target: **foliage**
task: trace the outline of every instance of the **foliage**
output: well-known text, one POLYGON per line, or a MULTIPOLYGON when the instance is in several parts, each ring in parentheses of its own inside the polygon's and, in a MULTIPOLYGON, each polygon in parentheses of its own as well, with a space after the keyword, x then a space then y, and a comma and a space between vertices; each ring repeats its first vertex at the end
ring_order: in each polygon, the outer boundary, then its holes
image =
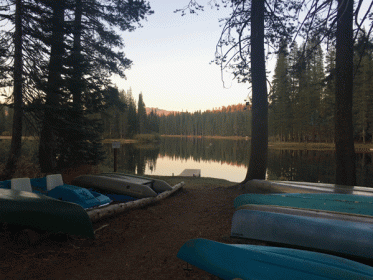
MULTIPOLYGON (((278 140, 304 142, 334 142, 335 102, 335 47, 329 46, 328 52, 324 55, 319 45, 313 48, 311 40, 309 44, 301 47, 309 51, 307 57, 303 56, 295 45, 290 53, 279 51, 273 82, 273 89, 270 99, 270 137, 278 140), (289 89, 289 79, 291 88, 289 89)), ((354 98, 353 113, 354 137, 355 141, 367 142, 372 140, 373 117, 370 110, 373 100, 372 84, 373 78, 372 67, 373 59, 372 50, 373 40, 369 39, 366 45, 366 38, 360 37, 355 46, 354 64, 356 69, 354 80, 354 98)))
POLYGON ((183 135, 206 136, 250 136, 251 132, 250 125, 251 111, 244 111, 244 105, 239 106, 234 106, 224 107, 220 110, 214 110, 212 111, 208 110, 204 112, 198 111, 193 113, 185 112, 174 113, 167 116, 164 115, 160 117, 160 126, 159 133, 167 135, 183 135))
POLYGON ((158 134, 138 134, 133 138, 136 140, 140 143, 144 143, 159 142, 160 140, 160 135, 158 134))
MULTIPOLYGON (((101 1, 71 0, 67 1, 33 0, 16 0, 22 7, 21 19, 22 31, 23 67, 18 67, 13 62, 12 29, 3 28, 0 39, 0 58, 2 74, 0 83, 4 88, 13 84, 12 71, 21 71, 25 76, 18 75, 24 82, 23 110, 29 111, 36 121, 32 122, 41 135, 40 140, 39 159, 43 171, 53 171, 58 163, 59 168, 74 164, 77 159, 91 163, 100 160, 101 156, 99 140, 100 123, 92 118, 94 114, 110 105, 110 100, 118 98, 118 91, 111 84, 110 78, 113 73, 125 78, 124 71, 130 68, 131 62, 121 51, 124 44, 116 29, 124 31, 133 31, 146 16, 153 13, 148 3, 142 0, 128 1, 101 1)), ((0 20, 7 20, 14 25, 14 1, 2 1, 0 20)))

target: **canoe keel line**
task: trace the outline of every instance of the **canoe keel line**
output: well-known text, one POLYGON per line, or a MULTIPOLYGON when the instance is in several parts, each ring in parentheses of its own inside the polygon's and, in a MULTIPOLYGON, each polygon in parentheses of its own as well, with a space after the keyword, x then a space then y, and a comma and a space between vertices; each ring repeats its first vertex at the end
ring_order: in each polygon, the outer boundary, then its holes
POLYGON ((357 279, 373 279, 373 268, 369 266, 350 260, 338 257, 320 253, 293 249, 254 245, 226 244, 204 239, 193 239, 186 242, 178 252, 177 257, 197 267, 221 278, 229 280, 237 278, 242 279, 280 280, 295 279, 309 280, 334 279, 344 280, 357 279))
POLYGON ((171 190, 163 192, 154 197, 149 197, 123 203, 109 205, 101 208, 86 210, 92 222, 95 222, 103 218, 115 215, 128 210, 133 209, 140 208, 150 204, 155 203, 167 197, 181 189, 184 185, 184 182, 180 182, 178 185, 173 186, 171 190))

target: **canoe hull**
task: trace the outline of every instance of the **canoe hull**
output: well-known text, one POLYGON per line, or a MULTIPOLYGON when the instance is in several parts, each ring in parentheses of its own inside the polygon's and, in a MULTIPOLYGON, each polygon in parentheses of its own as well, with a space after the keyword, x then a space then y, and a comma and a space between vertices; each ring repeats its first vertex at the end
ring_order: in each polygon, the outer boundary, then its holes
POLYGON ((287 192, 305 193, 330 193, 349 194, 369 196, 373 197, 373 189, 365 187, 357 186, 348 186, 331 184, 319 183, 302 182, 286 181, 276 181, 260 180, 256 179, 248 182, 246 186, 249 191, 252 187, 268 189, 274 191, 289 193, 287 192))
POLYGON ((105 195, 95 192, 90 191, 84 188, 80 188, 76 186, 64 184, 56 187, 49 191, 47 189, 46 177, 41 178, 34 178, 30 180, 34 193, 39 193, 44 194, 52 198, 58 199, 63 201, 75 203, 80 205, 85 209, 104 206, 111 203, 111 199, 105 195))
POLYGON ((338 212, 350 214, 373 216, 373 202, 369 197, 356 195, 338 194, 272 194, 268 195, 256 194, 245 194, 237 197, 234 201, 234 206, 237 210, 241 206, 248 204, 259 205, 273 205, 306 209, 313 209, 317 210, 338 212))
POLYGON ((149 180, 153 183, 151 183, 151 187, 155 192, 160 193, 166 191, 172 190, 172 187, 166 182, 162 180, 146 178, 146 177, 131 175, 126 174, 122 173, 103 173, 99 175, 103 176, 112 177, 127 180, 133 178, 143 179, 145 180, 149 180))
POLYGON ((94 238, 94 234, 91 221, 86 211, 80 206, 76 204, 60 201, 46 196, 28 192, 3 189, 0 189, 0 221, 6 223, 34 229, 43 230, 56 233, 61 232, 72 235, 76 235, 90 238, 94 238))
POLYGON ((95 175, 83 175, 76 178, 72 181, 72 184, 81 187, 87 188, 91 188, 101 193, 125 195, 137 198, 155 197, 158 194, 147 185, 141 185, 133 183, 126 182, 121 179, 112 177, 101 176, 95 175))
POLYGON ((373 259, 373 224, 370 218, 370 223, 353 221, 350 216, 347 220, 340 219, 322 218, 313 216, 284 214, 267 211, 240 209, 234 213, 232 220, 231 236, 236 237, 260 240, 313 249, 343 255, 369 259, 373 259))
POLYGON ((225 244, 204 239, 193 239, 185 243, 178 252, 177 257, 187 262, 223 279, 232 279, 236 278, 245 279, 306 279, 372 279, 373 275, 373 268, 356 262, 341 258, 324 254, 293 249, 269 247, 265 246, 225 244))

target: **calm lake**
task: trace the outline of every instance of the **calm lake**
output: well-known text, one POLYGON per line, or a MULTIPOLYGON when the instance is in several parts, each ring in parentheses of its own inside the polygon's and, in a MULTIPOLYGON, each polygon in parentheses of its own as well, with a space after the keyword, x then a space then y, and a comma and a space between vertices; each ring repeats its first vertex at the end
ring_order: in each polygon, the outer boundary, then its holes
MULTIPOLYGON (((243 180, 246 174, 248 163, 250 147, 250 141, 240 140, 162 137, 160 144, 154 145, 123 144, 118 151, 118 172, 130 171, 142 175, 163 175, 167 176, 178 175, 185 169, 201 169, 201 177, 211 177, 224 179, 234 182, 239 182, 243 180)), ((335 153, 331 151, 284 150, 269 149, 267 179, 272 180, 306 181, 313 182, 333 183, 335 171, 335 153)), ((357 185, 373 187, 373 174, 372 153, 357 153, 357 185)), ((105 149, 108 156, 101 166, 102 171, 106 172, 113 171, 114 162, 112 144, 106 144, 105 149)))

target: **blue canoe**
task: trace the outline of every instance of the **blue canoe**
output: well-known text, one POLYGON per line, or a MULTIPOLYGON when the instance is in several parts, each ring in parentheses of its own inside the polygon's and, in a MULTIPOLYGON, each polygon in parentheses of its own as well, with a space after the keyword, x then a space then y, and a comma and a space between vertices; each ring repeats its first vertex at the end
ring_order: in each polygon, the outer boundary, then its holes
POLYGON ((288 207, 319 210, 362 215, 373 216, 373 202, 370 197, 358 195, 338 194, 317 194, 273 194, 269 195, 255 194, 246 194, 238 196, 234 201, 234 206, 237 210, 242 206, 247 204, 258 205, 274 205, 288 207))
POLYGON ((64 201, 71 202, 78 204, 85 209, 107 205, 111 202, 110 198, 106 196, 96 192, 91 192, 86 189, 71 185, 63 184, 62 177, 59 173, 54 175, 48 175, 47 177, 30 179, 26 178, 19 178, 0 182, 0 188, 7 189, 15 189, 12 186, 12 182, 19 181, 18 184, 22 181, 21 186, 22 184, 21 190, 32 192, 37 194, 41 194, 60 200, 64 201))
POLYGON ((234 245, 221 243, 204 239, 194 239, 186 242, 178 252, 177 257, 189 263, 223 279, 231 280, 236 278, 243 279, 279 280, 286 279, 318 280, 325 279, 349 279, 373 279, 373 268, 363 264, 342 258, 320 253, 284 248, 250 245, 234 245))
POLYGON ((246 205, 235 212, 232 219, 231 236, 234 237, 252 239, 307 248, 318 251, 358 258, 373 259, 373 217, 354 215, 347 215, 331 212, 316 211, 269 206, 255 205, 246 205))

